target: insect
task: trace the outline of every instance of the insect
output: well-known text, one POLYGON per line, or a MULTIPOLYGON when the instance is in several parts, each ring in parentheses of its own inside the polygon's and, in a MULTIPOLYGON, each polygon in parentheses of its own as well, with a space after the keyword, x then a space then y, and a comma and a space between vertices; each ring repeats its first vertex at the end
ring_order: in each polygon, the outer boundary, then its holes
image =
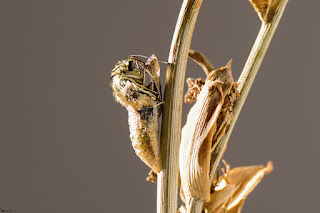
POLYGON ((128 119, 130 135, 133 147, 138 157, 154 171, 159 174, 161 166, 159 157, 159 153, 158 120, 161 113, 161 100, 160 77, 160 67, 157 58, 153 55, 148 58, 146 63, 135 56, 130 56, 126 59, 118 62, 115 67, 111 72, 111 86, 115 100, 127 109, 128 113, 128 119), (146 86, 146 81, 147 77, 150 77, 150 83, 146 86))

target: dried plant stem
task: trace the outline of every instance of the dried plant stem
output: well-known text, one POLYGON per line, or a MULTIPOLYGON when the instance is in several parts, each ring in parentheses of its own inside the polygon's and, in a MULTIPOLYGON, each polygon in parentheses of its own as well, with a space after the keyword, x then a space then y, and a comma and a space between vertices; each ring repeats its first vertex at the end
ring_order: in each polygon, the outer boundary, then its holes
POLYGON ((221 159, 232 131, 251 87, 267 50, 271 40, 278 25, 287 4, 289 0, 275 0, 272 5, 268 14, 266 21, 263 21, 261 28, 253 47, 248 58, 241 75, 238 81, 238 89, 240 96, 234 107, 234 115, 230 125, 230 127, 226 133, 222 138, 220 142, 212 155, 215 159, 214 160, 214 164, 211 171, 210 176, 211 182, 221 159))
POLYGON ((201 213, 203 208, 203 205, 204 201, 197 199, 192 198, 189 202, 190 203, 185 204, 187 205, 187 209, 186 213, 201 213))
POLYGON ((185 72, 187 63, 188 53, 195 24, 202 0, 184 0, 179 15, 174 33, 168 60, 169 64, 167 68, 164 99, 164 107, 160 140, 160 155, 162 162, 162 169, 158 176, 157 213, 174 213, 177 211, 178 191, 178 184, 179 170, 178 166, 179 152, 179 146, 181 135, 181 121, 183 92, 183 88, 185 77, 185 72))

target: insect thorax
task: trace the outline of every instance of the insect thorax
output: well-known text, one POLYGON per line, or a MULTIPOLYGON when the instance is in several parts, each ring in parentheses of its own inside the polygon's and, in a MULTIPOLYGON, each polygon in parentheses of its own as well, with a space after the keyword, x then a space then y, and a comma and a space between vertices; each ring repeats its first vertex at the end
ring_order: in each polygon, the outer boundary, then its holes
POLYGON ((156 93, 152 91, 147 89, 142 85, 137 84, 134 80, 122 77, 123 76, 117 76, 113 77, 111 85, 117 102, 118 102, 125 107, 131 106, 133 108, 138 111, 143 109, 146 108, 154 107, 160 102, 158 101, 156 93))

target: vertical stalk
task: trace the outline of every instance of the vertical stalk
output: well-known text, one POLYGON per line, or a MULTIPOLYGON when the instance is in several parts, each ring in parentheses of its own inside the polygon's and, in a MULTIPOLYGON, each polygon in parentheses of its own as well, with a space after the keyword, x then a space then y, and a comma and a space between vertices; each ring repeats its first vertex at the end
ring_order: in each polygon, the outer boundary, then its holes
POLYGON ((201 213, 203 208, 203 205, 204 201, 197 199, 191 198, 191 200, 186 204, 187 208, 187 209, 186 213, 201 213))
POLYGON ((178 193, 178 179, 179 169, 178 165, 179 153, 179 146, 181 135, 181 118, 182 110, 183 90, 188 54, 194 28, 202 0, 184 0, 179 15, 174 33, 169 55, 166 77, 164 97, 164 105, 160 141, 160 155, 162 163, 162 169, 158 176, 157 209, 157 213, 176 213, 177 209, 178 193))
POLYGON ((257 73, 274 34, 287 4, 289 0, 275 0, 272 5, 268 14, 266 21, 263 21, 259 33, 252 49, 239 79, 238 82, 238 89, 240 96, 234 107, 234 115, 230 127, 226 133, 222 138, 220 142, 212 155, 214 162, 210 175, 211 182, 213 178, 218 165, 221 159, 232 131, 248 94, 257 73))

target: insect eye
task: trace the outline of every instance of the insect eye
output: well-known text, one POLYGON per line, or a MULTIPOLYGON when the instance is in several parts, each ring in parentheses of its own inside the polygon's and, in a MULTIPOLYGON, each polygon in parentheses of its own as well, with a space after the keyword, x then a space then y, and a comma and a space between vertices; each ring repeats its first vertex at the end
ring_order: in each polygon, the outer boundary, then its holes
POLYGON ((134 61, 129 61, 128 68, 129 71, 133 71, 135 67, 134 61))

